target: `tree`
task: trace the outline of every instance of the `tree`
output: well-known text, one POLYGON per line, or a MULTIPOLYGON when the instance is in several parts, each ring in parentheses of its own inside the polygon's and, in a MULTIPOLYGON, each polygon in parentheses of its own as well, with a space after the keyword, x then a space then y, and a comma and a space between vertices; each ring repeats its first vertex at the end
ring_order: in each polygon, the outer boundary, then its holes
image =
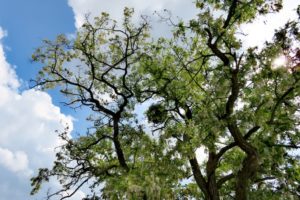
POLYGON ((65 142, 57 154, 53 169, 41 169, 36 177, 32 178, 33 194, 37 192, 44 181, 49 181, 49 177, 56 177, 62 185, 62 189, 48 195, 48 199, 55 196, 66 199, 74 194, 84 185, 90 189, 90 195, 85 199, 204 199, 208 200, 231 199, 243 200, 248 199, 296 199, 300 197, 300 175, 299 150, 300 146, 299 121, 299 100, 300 74, 298 68, 300 62, 299 53, 299 21, 290 21, 282 28, 276 31, 272 42, 267 42, 262 49, 255 47, 245 48, 237 36, 240 26, 254 20, 257 16, 279 11, 281 7, 281 1, 241 0, 195 1, 199 12, 198 17, 187 22, 174 23, 171 18, 167 19, 174 25, 174 38, 151 39, 149 33, 149 24, 144 16, 139 26, 131 22, 132 9, 124 8, 124 20, 121 27, 104 13, 92 23, 87 21, 79 31, 75 40, 69 40, 61 35, 54 41, 45 41, 45 45, 37 50, 32 59, 45 64, 35 83, 43 89, 57 87, 68 98, 66 105, 71 107, 84 106, 91 108, 94 115, 89 118, 95 122, 95 127, 86 133, 72 139, 67 137, 67 130, 59 135, 65 142), (145 127, 136 116, 134 110, 136 104, 152 102, 146 114, 156 136, 149 134, 149 127, 145 127), (197 160, 195 152, 200 147, 206 150, 206 159, 203 163, 197 160), (275 68, 273 62, 280 54, 286 58, 286 63, 282 66, 275 68))

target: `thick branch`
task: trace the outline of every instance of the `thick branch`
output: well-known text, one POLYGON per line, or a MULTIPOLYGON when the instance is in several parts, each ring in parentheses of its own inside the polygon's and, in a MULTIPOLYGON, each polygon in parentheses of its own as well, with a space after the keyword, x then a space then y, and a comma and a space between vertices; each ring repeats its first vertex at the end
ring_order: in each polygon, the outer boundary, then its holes
MULTIPOLYGON (((236 146, 237 146, 237 142, 233 142, 224 147, 220 149, 219 154, 218 152, 216 156, 218 160, 222 157, 222 155, 228 151, 229 150, 236 146)), ((246 140, 251 137, 251 135, 258 131, 260 128, 260 126, 255 126, 249 130, 249 131, 242 137, 246 140)))
POLYGON ((208 40, 207 44, 208 46, 212 51, 224 64, 224 66, 229 66, 230 62, 228 58, 224 53, 219 50, 216 43, 212 43, 213 37, 212 33, 211 32, 208 28, 203 29, 207 32, 208 36, 208 40))
POLYGON ((129 171, 129 168, 126 162, 125 157, 123 151, 121 147, 121 144, 118 137, 119 135, 119 120, 118 118, 114 118, 113 125, 114 130, 113 135, 113 140, 117 155, 120 165, 127 171, 129 171))
POLYGON ((271 112, 271 116, 269 121, 267 122, 270 123, 270 124, 274 122, 276 112, 279 107, 281 103, 283 103, 285 99, 288 95, 294 91, 295 87, 293 86, 289 88, 277 101, 271 112))
POLYGON ((217 183, 218 188, 221 188, 222 185, 229 180, 235 177, 235 175, 233 174, 229 174, 219 179, 219 181, 217 183))
POLYGON ((208 188, 206 186, 206 182, 200 170, 200 168, 197 160, 195 157, 191 159, 189 159, 189 163, 190 163, 192 169, 193 175, 198 186, 202 191, 207 198, 209 197, 208 188))
POLYGON ((232 18, 234 16, 238 1, 239 0, 233 0, 229 9, 228 14, 223 26, 223 29, 226 29, 229 25, 232 18))

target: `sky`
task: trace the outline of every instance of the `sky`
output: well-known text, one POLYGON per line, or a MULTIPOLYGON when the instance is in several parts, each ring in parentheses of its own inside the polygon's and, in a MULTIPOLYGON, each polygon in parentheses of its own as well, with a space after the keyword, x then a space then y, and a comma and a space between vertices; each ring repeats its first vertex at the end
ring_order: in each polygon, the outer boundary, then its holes
MULTIPOLYGON (((137 15, 144 14, 152 16, 153 28, 152 32, 155 37, 165 35, 169 30, 168 26, 157 23, 157 16, 152 14, 156 11, 161 12, 165 9, 169 9, 174 15, 184 19, 190 19, 197 15, 197 11, 193 5, 192 1, 180 0, 72 0, 0 0, 0 128, 0 200, 32 200, 39 199, 45 195, 47 186, 36 196, 30 197, 30 179, 40 167, 50 167, 53 161, 56 147, 62 143, 57 136, 56 130, 64 130, 67 126, 72 134, 84 132, 88 124, 84 121, 89 111, 85 110, 75 111, 64 106, 59 102, 63 101, 62 97, 56 90, 46 91, 39 91, 35 89, 30 89, 30 80, 35 78, 40 67, 38 63, 32 63, 30 59, 34 49, 41 45, 42 39, 53 39, 59 34, 73 35, 82 24, 87 13, 92 17, 104 11, 109 12, 116 21, 121 19, 124 6, 134 7, 137 15)), ((295 2, 300 0, 285 0, 283 10, 278 14, 268 16, 255 21, 254 25, 247 25, 243 27, 243 32, 248 33, 247 37, 241 38, 247 46, 259 44, 266 40, 270 40, 275 28, 282 26, 286 20, 296 18, 293 10, 296 6, 295 2)), ((71 200, 80 200, 84 195, 84 191, 80 191, 71 200)), ((52 181, 47 185, 54 189, 58 187, 58 182, 52 181)), ((197 154, 202 154, 200 149, 197 154)))

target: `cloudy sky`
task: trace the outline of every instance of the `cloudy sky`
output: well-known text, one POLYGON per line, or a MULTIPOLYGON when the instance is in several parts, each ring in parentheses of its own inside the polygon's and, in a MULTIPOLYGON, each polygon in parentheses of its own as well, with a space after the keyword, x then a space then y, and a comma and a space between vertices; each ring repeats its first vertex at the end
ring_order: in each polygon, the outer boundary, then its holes
MULTIPOLYGON (((41 167, 51 166, 54 156, 54 147, 58 146, 60 142, 54 130, 61 130, 67 125, 73 133, 84 131, 87 124, 83 122, 87 113, 86 109, 75 112, 61 105, 62 98, 55 90, 46 92, 29 89, 30 79, 34 79, 40 66, 30 62, 31 55, 36 47, 41 46, 41 39, 54 39, 57 34, 63 33, 70 36, 75 33, 77 28, 82 24, 85 14, 89 13, 93 17, 104 11, 109 12, 113 18, 119 20, 124 6, 134 7, 137 14, 145 14, 153 16, 154 11, 162 11, 166 8, 172 11, 173 15, 185 19, 193 18, 197 13, 193 6, 192 1, 183 0, 69 0, 0 0, 0 128, 0 200, 31 200, 38 199, 45 194, 45 190, 35 197, 29 197, 30 185, 29 178, 41 167)), ((248 46, 259 43, 271 37, 274 29, 279 27, 286 21, 295 17, 292 10, 296 7, 295 0, 285 0, 283 9, 279 15, 272 15, 266 18, 262 18, 253 24, 243 27, 244 32, 248 34, 247 38, 242 38, 248 46)), ((164 25, 157 25, 155 15, 153 19, 154 27, 153 34, 157 36, 166 34, 168 28, 164 25)), ((80 200, 84 193, 79 193, 73 200, 80 200)), ((57 183, 51 182, 52 187, 57 187, 57 183)))

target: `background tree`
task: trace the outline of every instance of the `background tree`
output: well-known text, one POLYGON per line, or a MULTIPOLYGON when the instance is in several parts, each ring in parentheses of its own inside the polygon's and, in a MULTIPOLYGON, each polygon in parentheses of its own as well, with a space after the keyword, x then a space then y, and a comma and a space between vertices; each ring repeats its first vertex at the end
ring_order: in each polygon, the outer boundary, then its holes
POLYGON ((133 11, 129 9, 124 9, 124 21, 120 28, 106 13, 95 19, 95 23, 86 22, 78 33, 76 40, 70 41, 60 35, 55 42, 45 41, 45 46, 37 50, 32 58, 45 64, 36 83, 44 88, 59 87, 69 100, 65 105, 72 106, 88 106, 95 113, 96 127, 87 134, 73 139, 66 138, 66 132, 60 135, 66 142, 57 154, 57 158, 52 169, 41 169, 36 177, 32 178, 33 194, 37 192, 42 182, 54 176, 62 182, 62 190, 49 194, 48 198, 59 196, 63 199, 70 197, 84 185, 88 186, 95 198, 110 199, 180 199, 191 198, 212 200, 225 199, 296 199, 300 197, 300 176, 299 153, 291 150, 300 148, 299 119, 299 45, 299 21, 289 21, 283 28, 276 31, 273 42, 266 43, 262 50, 255 47, 246 49, 237 37, 237 32, 242 24, 251 22, 259 15, 278 11, 282 8, 280 0, 260 1, 229 0, 219 1, 208 0, 195 2, 199 12, 198 18, 185 22, 174 23, 174 35, 172 39, 162 38, 150 41, 148 32, 149 26, 145 19, 137 27, 130 21, 133 11), (150 101, 154 103, 146 113, 158 136, 154 138, 137 120, 134 111, 135 104, 150 101), (206 161, 201 163, 197 160, 195 152, 200 147, 206 150, 206 161), (282 54, 286 59, 285 65, 275 68, 273 61, 282 54))

